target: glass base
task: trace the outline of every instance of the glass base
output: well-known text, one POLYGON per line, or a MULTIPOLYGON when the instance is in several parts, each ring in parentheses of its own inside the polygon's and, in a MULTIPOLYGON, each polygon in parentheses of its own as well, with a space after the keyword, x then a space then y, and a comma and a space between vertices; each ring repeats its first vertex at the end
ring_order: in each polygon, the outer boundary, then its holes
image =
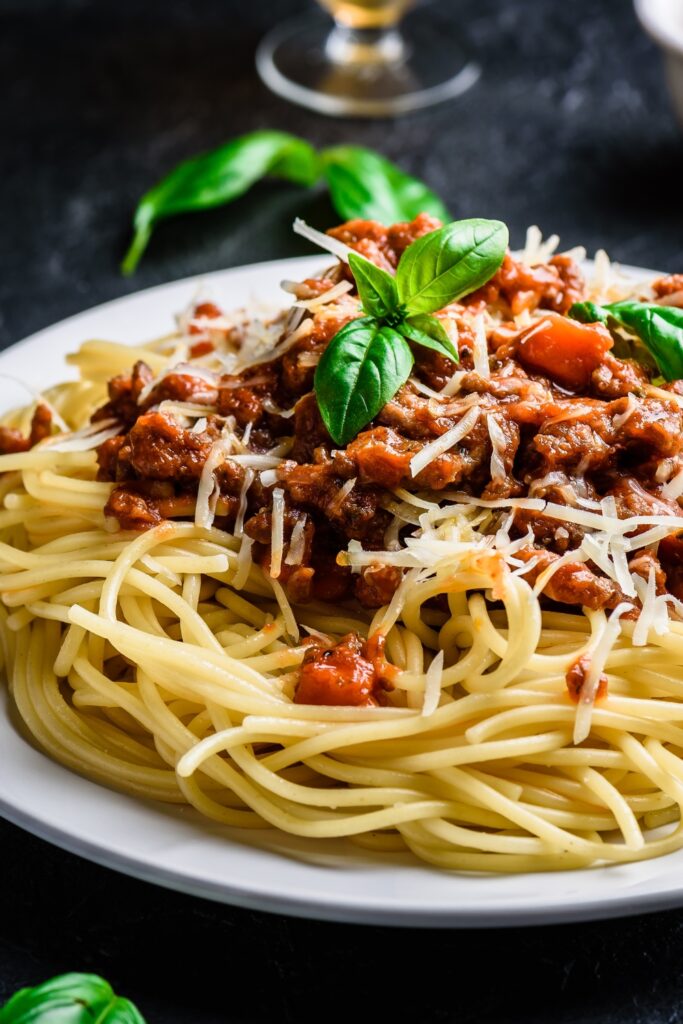
POLYGON ((276 26, 259 45, 256 57, 257 69, 262 79, 271 90, 293 102, 327 115, 374 117, 390 116, 426 107, 460 95, 476 82, 480 74, 480 67, 469 59, 453 34, 453 18, 440 16, 430 7, 424 7, 404 18, 400 29, 352 31, 315 16, 295 19, 276 26))

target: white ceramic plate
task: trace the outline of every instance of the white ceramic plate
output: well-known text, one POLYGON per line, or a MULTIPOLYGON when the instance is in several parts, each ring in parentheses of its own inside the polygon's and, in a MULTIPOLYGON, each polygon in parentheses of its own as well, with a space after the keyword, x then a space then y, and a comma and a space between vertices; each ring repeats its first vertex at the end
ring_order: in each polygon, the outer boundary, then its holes
MULTIPOLYGON (((111 868, 184 892, 250 908, 333 920, 419 926, 502 926, 610 917, 683 904, 683 851, 658 860, 579 872, 497 877, 449 874, 418 864, 410 856, 374 857, 343 841, 314 844, 274 833, 230 830, 202 819, 192 810, 148 803, 100 787, 51 762, 21 735, 8 700, 0 699, 0 811, 11 821, 50 842, 111 868)), ((86 338, 97 337, 134 343, 166 333, 172 326, 172 315, 193 299, 200 284, 225 308, 245 305, 255 298, 282 304, 279 280, 302 278, 321 266, 321 257, 267 263, 169 284, 111 302, 44 330, 0 355, 0 408, 26 401, 18 384, 3 375, 21 379, 38 388, 67 377, 63 357, 86 338)))

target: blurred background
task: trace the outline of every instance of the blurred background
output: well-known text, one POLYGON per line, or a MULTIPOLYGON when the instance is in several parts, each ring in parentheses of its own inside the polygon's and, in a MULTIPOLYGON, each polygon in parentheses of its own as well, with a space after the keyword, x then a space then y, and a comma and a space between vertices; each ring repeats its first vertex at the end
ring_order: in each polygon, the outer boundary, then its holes
MULTIPOLYGON (((604 247, 619 262, 683 271, 683 136, 673 114, 658 49, 641 28, 628 0, 446 0, 433 8, 481 68, 481 78, 462 96, 425 110, 380 120, 330 118, 291 104, 269 91, 256 74, 254 51, 266 32, 284 19, 313 9, 311 0, 0 0, 0 348, 81 309, 149 285, 243 263, 302 254, 311 250, 289 227, 297 215, 322 230, 337 220, 326 193, 266 182, 231 206, 160 224, 136 275, 125 280, 118 265, 128 243, 130 219, 139 196, 181 160, 258 127, 292 131, 321 146, 352 142, 376 148, 433 187, 456 216, 496 217, 508 222, 514 245, 521 245, 529 223, 560 234, 563 246, 604 247)), ((69 856, 0 822, 0 999, 17 987, 67 969, 96 969, 138 1002, 153 1023, 318 1019, 332 992, 338 1009, 361 1019, 349 980, 377 965, 394 976, 409 967, 415 985, 375 991, 366 1005, 401 1020, 515 1022, 660 1022, 681 1020, 683 913, 620 922, 501 933, 416 933, 307 923, 231 910, 134 882, 69 856), (498 965, 496 985, 475 981, 486 961, 498 965), (237 983, 251 971, 256 989, 237 983)))
POLYGON ((680 184, 683 179, 683 137, 672 114, 658 49, 638 25, 630 0, 442 0, 433 10, 455 28, 483 72, 477 83, 459 98, 397 118, 380 120, 329 118, 291 104, 269 92, 255 72, 256 44, 273 25, 316 6, 309 0, 0 0, 0 163, 3 265, 0 280, 0 343, 7 344, 59 318, 119 294, 162 281, 232 265, 311 251, 288 227, 296 214, 323 229, 337 219, 324 192, 308 194, 280 183, 266 183, 232 206, 167 222, 158 229, 134 279, 123 280, 117 266, 129 239, 129 220, 139 196, 182 159, 257 127, 293 131, 320 145, 353 142, 377 148, 431 185, 456 215, 497 217, 509 222, 514 245, 522 242, 527 224, 538 223, 545 233, 558 232, 564 245, 604 246, 616 260, 674 270, 683 266, 680 184))

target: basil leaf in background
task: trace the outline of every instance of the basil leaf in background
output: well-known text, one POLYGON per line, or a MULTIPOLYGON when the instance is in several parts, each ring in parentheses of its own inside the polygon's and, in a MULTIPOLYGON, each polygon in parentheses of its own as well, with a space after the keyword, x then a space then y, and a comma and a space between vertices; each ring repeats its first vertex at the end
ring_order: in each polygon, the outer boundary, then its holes
POLYGON ((147 245, 155 224, 160 220, 171 215, 210 208, 236 199, 262 178, 269 175, 307 186, 313 185, 320 176, 320 162, 317 152, 309 143, 292 135, 277 131, 256 131, 233 140, 215 150, 183 162, 143 196, 138 205, 134 218, 134 238, 121 266, 123 272, 128 275, 134 271, 147 245))
POLYGON ((380 318, 396 311, 398 306, 398 296, 393 276, 359 255, 352 253, 349 257, 349 262, 363 306, 364 311, 373 317, 380 318))
POLYGON ((431 313, 472 292, 490 280, 502 263, 508 245, 508 229, 501 221, 480 219, 469 219, 453 222, 436 231, 419 238, 406 249, 398 264, 396 280, 400 302, 406 307, 408 313, 431 313))
MULTIPOLYGON (((678 307, 626 300, 601 306, 590 302, 574 304, 569 311, 569 316, 584 323, 599 322, 623 328, 637 337, 654 361, 661 374, 669 381, 683 378, 683 310, 678 307)), ((614 354, 621 355, 623 339, 618 339, 614 354)), ((634 351, 635 357, 647 365, 651 365, 651 360, 640 356, 634 351)))
POLYGON ((413 364, 413 357, 407 342, 393 328, 380 326, 371 316, 349 322, 337 333, 323 353, 316 370, 314 387, 319 408, 327 430, 338 445, 346 445, 362 428, 368 424, 408 378, 413 364))
POLYGON ((440 198, 422 182, 408 175, 390 161, 372 150, 348 144, 322 150, 323 173, 329 186, 332 202, 337 212, 345 219, 373 219, 388 225, 402 221, 411 220, 421 213, 428 213, 444 221, 450 220, 450 214, 440 198))
POLYGON ((459 355, 457 349, 442 324, 437 318, 424 314, 415 314, 404 319, 398 328, 403 336, 420 345, 434 350, 455 362, 459 362, 459 355))
POLYGON ((115 996, 111 987, 105 980, 95 975, 71 973, 56 977, 40 985, 19 990, 0 1010, 0 1024, 145 1024, 145 1020, 129 1000, 115 996))

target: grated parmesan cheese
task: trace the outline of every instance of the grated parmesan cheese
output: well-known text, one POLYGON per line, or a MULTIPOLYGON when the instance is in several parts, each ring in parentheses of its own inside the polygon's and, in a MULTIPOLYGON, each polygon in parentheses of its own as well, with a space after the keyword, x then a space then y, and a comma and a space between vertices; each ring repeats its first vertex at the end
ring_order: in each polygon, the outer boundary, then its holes
POLYGON ((422 717, 429 717, 435 712, 439 704, 441 693, 441 683, 443 670, 444 656, 444 652, 441 648, 434 657, 426 673, 425 678, 424 697, 422 711, 422 717))
POLYGON ((440 395, 446 397, 451 397, 458 393, 460 389, 461 383, 467 371, 463 370, 457 370, 447 382, 441 390, 440 395))
POLYGON ((335 513, 339 511, 343 505, 346 499, 353 490, 358 479, 354 477, 343 484, 330 504, 328 508, 329 513, 335 513))
POLYGON ((645 646, 648 641, 649 630, 653 627, 657 608, 656 603, 657 596, 654 566, 650 565, 647 582, 640 577, 634 574, 634 584, 642 606, 640 614, 634 628, 632 636, 632 642, 634 646, 645 646))
POLYGON ((615 415, 613 421, 613 425, 616 430, 620 430, 639 407, 639 403, 633 394, 629 393, 627 400, 627 406, 623 413, 615 415))
POLYGON ((209 529, 213 524, 219 492, 219 488, 214 475, 216 470, 225 460, 230 448, 223 439, 219 439, 213 443, 202 468, 198 488, 195 509, 195 526, 209 529))
POLYGON ((205 367, 190 363, 179 362, 166 368, 142 389, 138 397, 138 405, 143 404, 157 385, 163 381, 167 376, 178 374, 194 377, 215 388, 219 385, 219 375, 205 367))
POLYGON ((281 571, 284 543, 284 517, 285 507, 284 490, 280 488, 275 488, 272 493, 271 549, 270 570, 270 575, 274 580, 279 577, 281 571))
POLYGON ((238 509, 233 532, 236 537, 242 534, 247 507, 248 495, 249 490, 253 482, 255 474, 253 469, 247 468, 241 489, 238 509))
POLYGON ((288 565, 301 565, 305 551, 305 530, 308 517, 304 512, 303 518, 297 520, 292 531, 287 555, 284 561, 288 565))
POLYGON ((560 240, 558 235, 554 234, 544 241, 542 233, 537 225, 531 225, 527 230, 524 248, 520 254, 521 261, 531 267, 547 262, 556 250, 560 240))
POLYGON ((295 218, 293 225, 293 229, 295 233, 305 238, 317 247, 329 252, 344 262, 348 262, 349 255, 355 251, 338 240, 331 237, 311 227, 304 221, 300 218, 295 218))
POLYGON ((254 542, 246 533, 242 533, 240 548, 238 554, 236 571, 231 584, 235 590, 241 590, 247 582, 252 566, 252 560, 251 553, 254 542))
POLYGON ((486 378, 490 377, 490 371, 488 347, 485 326, 485 320, 483 312, 475 318, 475 330, 473 342, 473 359, 475 371, 482 377, 486 378))
POLYGON ((440 437, 426 445, 410 461, 411 476, 415 477, 427 466, 437 458, 452 448, 472 430, 479 419, 480 409, 475 405, 451 428, 440 437))
POLYGON ((301 308, 310 312, 314 312, 324 306, 335 301, 345 294, 353 290, 353 284, 347 280, 342 280, 324 292, 310 299, 304 300, 299 300, 293 304, 295 308, 301 308))
POLYGON ((110 425, 114 422, 108 419, 94 423, 76 431, 69 431, 65 434, 58 434, 43 441, 41 448, 49 447, 51 451, 62 452, 74 452, 87 451, 95 448, 120 433, 119 425, 110 425))
POLYGON ((492 446, 492 452, 490 462, 490 472, 492 480, 504 480, 506 477, 505 463, 504 458, 507 446, 507 442, 506 437, 496 417, 493 413, 486 414, 486 420, 489 436, 492 446))
POLYGON ((288 634, 298 644, 300 635, 294 614, 283 587, 280 584, 277 579, 271 578, 270 581, 275 597, 282 614, 285 627, 288 634))
POLYGON ((573 739, 575 745, 582 743, 590 733, 592 713, 600 679, 610 653, 621 633, 621 616, 632 608, 629 603, 621 603, 614 610, 598 635, 598 639, 590 653, 590 666, 581 689, 575 720, 573 739))
POLYGON ((662 487, 661 492, 662 497, 672 500, 676 500, 683 495, 683 467, 675 475, 671 480, 662 487))

